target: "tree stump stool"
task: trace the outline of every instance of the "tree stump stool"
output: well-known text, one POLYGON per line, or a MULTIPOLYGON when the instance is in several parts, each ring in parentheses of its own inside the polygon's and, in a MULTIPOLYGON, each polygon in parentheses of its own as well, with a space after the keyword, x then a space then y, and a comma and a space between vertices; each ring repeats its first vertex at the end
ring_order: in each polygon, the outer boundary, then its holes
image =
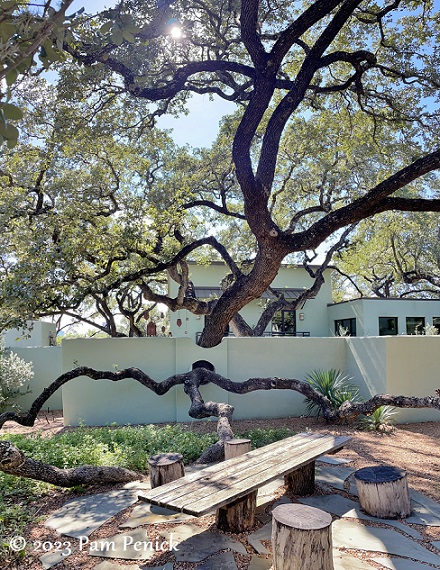
POLYGON ((390 466, 375 466, 363 468, 355 472, 355 476, 361 509, 371 516, 387 519, 402 518, 408 517, 411 513, 411 502, 408 488, 406 471, 390 466))
POLYGON ((183 455, 176 453, 165 453, 151 456, 148 461, 149 465, 150 481, 152 489, 177 479, 184 476, 183 455))
POLYGON ((251 451, 251 439, 232 439, 225 442, 224 446, 224 450, 225 460, 233 458, 241 455, 247 452, 251 451))
MULTIPOLYGON (((257 490, 218 509, 216 515, 216 523, 218 528, 228 532, 243 532, 251 529, 255 523, 255 512, 256 508, 257 490)), ((232 439, 225 442, 224 450, 225 452, 225 460, 237 457, 251 450, 251 440, 247 439, 232 439)))
POLYGON ((273 570, 334 570, 333 562, 331 525, 332 521, 331 515, 316 508, 300 504, 282 504, 274 509, 272 513, 272 536, 273 558, 273 570))

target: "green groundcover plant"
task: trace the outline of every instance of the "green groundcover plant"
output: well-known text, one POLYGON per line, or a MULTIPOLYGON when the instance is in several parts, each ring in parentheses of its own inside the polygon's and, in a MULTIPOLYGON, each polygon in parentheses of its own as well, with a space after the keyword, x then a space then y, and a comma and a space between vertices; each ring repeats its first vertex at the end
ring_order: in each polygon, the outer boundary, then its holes
MULTIPOLYGON (((86 464, 111 466, 116 465, 145 473, 148 469, 148 457, 155 454, 169 452, 178 450, 183 456, 185 464, 195 461, 207 447, 216 442, 218 438, 216 433, 202 434, 194 433, 188 426, 170 425, 160 426, 158 425, 93 428, 82 427, 56 435, 50 438, 44 437, 40 433, 25 435, 0 434, 0 439, 7 439, 16 445, 28 456, 62 468, 73 467, 86 464)), ((52 485, 3 474, 0 474, 0 561, 10 554, 7 538, 16 535, 21 535, 26 525, 36 521, 42 497, 49 495, 54 488, 52 485)), ((256 429, 237 433, 236 436, 250 438, 253 449, 295 434, 292 430, 281 428, 279 429, 256 429)), ((73 489, 77 492, 85 492, 84 487, 73 489)))

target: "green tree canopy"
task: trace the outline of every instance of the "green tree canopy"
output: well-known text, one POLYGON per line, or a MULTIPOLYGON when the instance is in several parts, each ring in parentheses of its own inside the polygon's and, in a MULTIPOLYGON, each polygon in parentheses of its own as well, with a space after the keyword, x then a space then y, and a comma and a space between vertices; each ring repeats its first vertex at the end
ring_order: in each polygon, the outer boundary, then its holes
MULTIPOLYGON (((147 285, 143 294, 149 301, 163 301, 173 310, 184 308, 206 315, 206 325, 199 344, 208 347, 220 343, 225 327, 247 302, 258 297, 270 286, 282 261, 289 257, 307 260, 320 244, 329 244, 323 266, 317 270, 308 269, 316 282, 299 302, 318 290, 333 252, 341 248, 359 222, 388 211, 439 212, 440 206, 436 173, 440 165, 438 142, 438 50, 439 42, 438 9, 431 0, 366 1, 362 0, 283 2, 274 5, 264 0, 225 0, 160 2, 127 0, 93 17, 85 17, 63 41, 62 48, 80 67, 71 73, 86 98, 96 100, 94 118, 113 130, 111 105, 137 109, 139 132, 153 125, 155 117, 166 112, 180 114, 192 92, 217 95, 240 107, 237 115, 226 120, 215 149, 188 159, 183 192, 174 184, 158 185, 154 201, 157 216, 166 218, 169 240, 142 234, 142 246, 150 251, 148 261, 142 260, 142 274, 157 275, 168 268, 180 284, 178 297, 171 300, 147 285), (225 261, 232 273, 219 300, 210 304, 194 298, 184 260, 209 244, 225 261), (248 249, 252 257, 244 268, 238 262, 248 249), (213 164, 208 173, 202 165, 213 164), (213 219, 218 229, 213 237, 213 219)), ((109 286, 116 287, 121 277, 115 275, 109 286)), ((96 245, 97 249, 108 247, 108 242, 96 245)), ((110 275, 117 265, 112 260, 110 275)), ((148 206, 153 209, 152 194, 148 206)))

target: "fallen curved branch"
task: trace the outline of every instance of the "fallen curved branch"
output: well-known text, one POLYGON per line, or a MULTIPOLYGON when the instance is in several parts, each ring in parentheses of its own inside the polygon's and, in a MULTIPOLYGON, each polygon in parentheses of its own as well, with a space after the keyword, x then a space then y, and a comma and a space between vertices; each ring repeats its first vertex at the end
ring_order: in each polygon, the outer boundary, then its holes
POLYGON ((26 457, 23 452, 16 448, 11 442, 5 441, 0 441, 0 468, 4 473, 33 479, 50 483, 64 487, 72 487, 78 485, 86 485, 99 483, 102 484, 112 484, 132 481, 141 479, 143 475, 133 471, 119 467, 93 466, 86 465, 74 468, 62 469, 26 457))
MULTIPOLYGON (((86 367, 79 367, 58 377, 33 403, 28 413, 24 416, 10 411, 0 414, 0 428, 9 420, 24 426, 33 426, 37 415, 45 402, 57 389, 71 380, 83 376, 96 380, 104 379, 115 381, 132 378, 158 395, 166 394, 172 387, 181 384, 191 401, 189 415, 197 420, 214 416, 218 418, 217 431, 219 440, 202 454, 197 462, 206 463, 221 460, 224 455, 224 442, 234 437, 231 425, 234 408, 229 404, 204 401, 200 392, 200 386, 212 383, 231 393, 244 394, 259 390, 292 390, 300 393, 311 400, 321 408, 321 413, 326 421, 352 420, 361 415, 369 415, 381 406, 386 405, 402 408, 433 408, 440 411, 440 396, 419 398, 406 396, 376 395, 366 402, 346 402, 337 410, 332 409, 331 402, 314 389, 308 382, 292 379, 274 377, 268 378, 251 378, 244 382, 235 382, 203 368, 197 368, 187 373, 174 375, 158 383, 138 368, 129 368, 118 371, 99 371, 86 367)), ((74 469, 62 470, 26 458, 19 468, 8 462, 9 452, 5 455, 6 463, 1 457, 14 447, 8 442, 2 442, 12 446, 6 450, 1 446, 0 469, 5 472, 35 478, 42 478, 35 476, 44 472, 47 481, 64 486, 76 485, 78 480, 84 483, 94 480, 101 483, 126 481, 139 478, 139 474, 117 468, 87 466, 74 469)), ((15 453, 22 454, 15 447, 15 453)))

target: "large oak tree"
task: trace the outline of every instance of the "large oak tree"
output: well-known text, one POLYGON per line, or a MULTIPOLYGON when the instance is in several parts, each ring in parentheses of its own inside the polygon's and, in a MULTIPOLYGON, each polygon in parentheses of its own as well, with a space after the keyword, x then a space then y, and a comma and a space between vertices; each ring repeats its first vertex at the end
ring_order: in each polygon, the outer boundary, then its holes
MULTIPOLYGON (((437 189, 430 179, 440 167, 437 114, 439 78, 438 73, 439 15, 434 2, 419 0, 320 0, 314 1, 204 0, 151 1, 127 0, 95 17, 85 17, 82 26, 76 27, 60 47, 79 65, 80 77, 100 100, 96 113, 102 113, 116 97, 123 104, 136 100, 142 113, 137 126, 140 133, 151 127, 158 114, 182 112, 191 94, 212 94, 240 107, 236 117, 227 119, 216 149, 223 148, 219 161, 210 162, 214 154, 201 154, 202 163, 213 166, 198 179, 188 167, 189 192, 172 203, 176 208, 168 225, 166 246, 156 239, 147 264, 108 282, 110 288, 168 271, 180 285, 176 299, 161 295, 148 282, 142 294, 150 301, 164 301, 173 311, 183 307, 206 316, 206 325, 199 343, 206 348, 220 344, 225 327, 245 305, 269 288, 284 258, 302 254, 306 261, 317 247, 326 242, 328 253, 321 269, 312 272, 315 282, 308 295, 320 289, 324 268, 358 223, 386 211, 439 212, 440 204, 437 189), (218 300, 209 303, 194 297, 185 260, 207 246, 223 258, 231 273, 218 300), (206 227, 186 222, 188 211, 207 222, 206 227), (231 246, 232 235, 242 235, 247 232, 246 239, 231 246), (247 263, 238 263, 245 248, 252 253, 247 263), (210 233, 213 218, 219 226, 214 236, 210 233), (313 132, 313 144, 305 144, 313 132)), ((37 400, 24 418, 6 411, 0 419, 32 426, 36 414, 51 393, 66 382, 78 376, 117 381, 130 376, 159 395, 180 384, 191 400, 190 415, 195 418, 218 416, 219 444, 209 458, 219 458, 223 441, 233 436, 229 424, 233 409, 228 405, 204 401, 199 388, 210 381, 236 394, 263 389, 295 389, 317 402, 328 419, 339 419, 371 412, 382 404, 440 408, 439 397, 413 398, 378 395, 364 403, 348 403, 332 413, 328 400, 299 380, 278 378, 252 378, 245 382, 234 382, 202 368, 171 377, 159 383, 137 369, 98 371, 83 367, 60 376, 37 400)), ((37 467, 7 443, 0 449, 0 467, 5 471, 35 477, 37 467)), ((57 473, 41 468, 42 477, 70 482, 88 479, 88 473, 57 473)), ((170 197, 165 193, 156 195, 158 208, 170 197)), ((122 473, 122 478, 132 479, 136 474, 122 473)))
MULTIPOLYGON (((286 255, 314 249, 328 238, 366 218, 387 210, 439 211, 440 200, 422 185, 419 191, 408 196, 404 191, 407 186, 440 166, 440 151, 437 145, 435 109, 438 86, 437 21, 438 15, 432 2, 371 2, 359 0, 269 3, 252 0, 240 2, 180 2, 158 5, 148 2, 124 2, 101 16, 101 34, 96 34, 91 26, 82 35, 78 46, 64 45, 72 57, 85 66, 102 66, 111 73, 102 84, 102 88, 120 90, 134 97, 156 103, 159 112, 182 101, 191 93, 210 93, 241 104, 244 110, 232 136, 232 156, 247 224, 257 243, 251 270, 244 272, 225 254, 233 276, 221 297, 210 308, 199 344, 208 347, 220 343, 226 325, 242 307, 268 289, 286 255), (412 161, 401 161, 399 154, 389 169, 373 171, 373 182, 366 188, 356 188, 335 202, 323 202, 318 192, 307 209, 297 211, 293 202, 289 220, 282 225, 275 221, 270 208, 272 198, 277 190, 277 161, 283 134, 295 114, 314 122, 317 113, 341 104, 351 113, 360 109, 370 118, 367 127, 374 140, 375 130, 393 122, 395 138, 403 145, 411 144, 418 148, 412 161), (174 26, 180 26, 181 38, 171 35, 174 26), (258 130, 264 121, 264 133, 258 130)), ((182 297, 179 304, 195 303, 182 297)), ((182 236, 182 243, 188 242, 191 236, 182 236)), ((305 156, 304 162, 313 162, 313 157, 305 156)))

